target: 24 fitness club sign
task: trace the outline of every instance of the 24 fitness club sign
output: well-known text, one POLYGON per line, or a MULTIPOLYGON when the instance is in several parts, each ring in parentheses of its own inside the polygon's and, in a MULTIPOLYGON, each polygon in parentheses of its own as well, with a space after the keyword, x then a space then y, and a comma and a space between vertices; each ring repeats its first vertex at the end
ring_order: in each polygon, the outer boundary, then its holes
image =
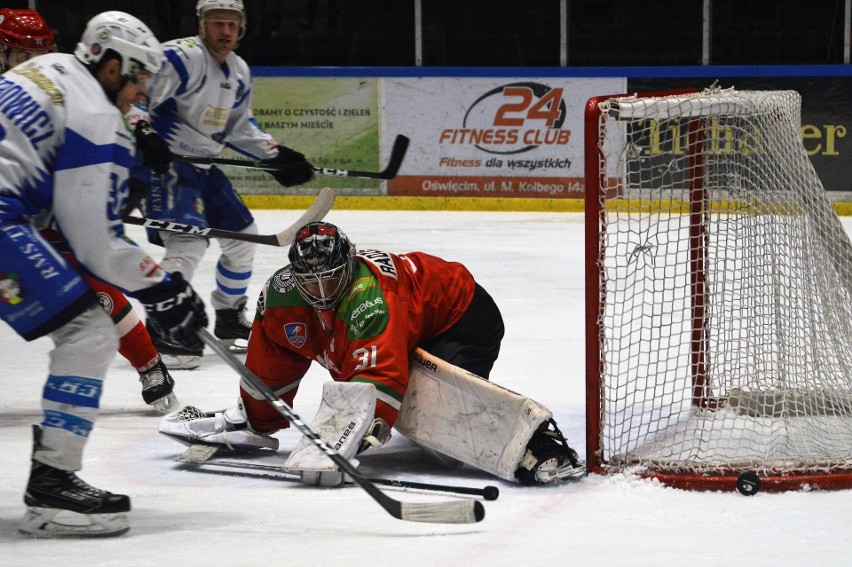
POLYGON ((389 125, 400 123, 399 131, 412 131, 412 144, 418 151, 408 153, 401 178, 388 182, 388 194, 411 195, 452 194, 470 196, 567 197, 582 194, 583 158, 583 113, 586 100, 603 92, 623 92, 624 79, 553 78, 549 79, 527 78, 506 79, 453 77, 395 81, 385 92, 385 117, 389 125))
POLYGON ((487 153, 501 155, 523 154, 542 146, 565 146, 570 142, 571 130, 565 128, 566 106, 563 95, 565 89, 532 82, 522 82, 500 86, 485 93, 470 106, 465 114, 461 128, 445 128, 440 135, 440 144, 469 144, 487 153))

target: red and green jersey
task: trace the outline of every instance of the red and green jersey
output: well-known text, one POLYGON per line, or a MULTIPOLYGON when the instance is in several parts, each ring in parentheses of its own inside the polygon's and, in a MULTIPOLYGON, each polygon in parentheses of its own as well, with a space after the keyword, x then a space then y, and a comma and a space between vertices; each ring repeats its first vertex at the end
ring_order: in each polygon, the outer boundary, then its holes
MULTIPOLYGON (((368 250, 357 253, 351 289, 324 325, 318 314, 299 294, 288 266, 277 271, 266 283, 260 296, 248 348, 246 364, 291 406, 300 381, 314 360, 327 368, 335 380, 369 382, 376 386, 378 397, 376 414, 393 426, 408 384, 410 356, 418 344, 425 343, 446 331, 459 320, 471 303, 475 286, 474 278, 463 265, 420 252, 397 255, 375 250, 368 250)), ((252 426, 261 431, 286 428, 288 424, 260 395, 252 396, 250 387, 243 382, 241 391, 252 426)))

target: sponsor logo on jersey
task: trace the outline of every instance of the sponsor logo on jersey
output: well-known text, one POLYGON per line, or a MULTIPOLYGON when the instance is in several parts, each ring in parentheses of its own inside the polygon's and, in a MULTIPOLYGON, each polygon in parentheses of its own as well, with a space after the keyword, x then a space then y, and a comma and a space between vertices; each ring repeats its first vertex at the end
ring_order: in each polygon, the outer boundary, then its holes
POLYGON ((382 274, 387 275, 396 280, 398 276, 396 267, 390 254, 385 252, 374 250, 363 250, 358 253, 358 256, 364 259, 377 268, 382 274))
POLYGON ((29 79, 45 92, 49 97, 53 103, 60 106, 64 104, 64 97, 62 91, 48 78, 42 72, 42 67, 33 62, 30 62, 12 69, 17 74, 23 76, 29 79))
POLYGON ((302 323, 289 323, 284 326, 284 331, 289 343, 300 349, 303 346, 306 340, 306 326, 302 323))
POLYGON ((103 292, 97 292, 96 295, 97 300, 106 313, 110 315, 112 314, 114 307, 114 303, 111 297, 107 293, 103 292))
POLYGON ((23 301, 23 297, 21 295, 21 287, 18 274, 10 273, 0 273, 0 301, 7 304, 15 305, 23 301))

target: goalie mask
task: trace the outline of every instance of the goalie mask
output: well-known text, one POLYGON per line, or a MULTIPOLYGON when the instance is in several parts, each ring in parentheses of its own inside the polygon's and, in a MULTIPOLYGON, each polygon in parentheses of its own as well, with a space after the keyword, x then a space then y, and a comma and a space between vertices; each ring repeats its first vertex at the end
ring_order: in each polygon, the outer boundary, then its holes
POLYGON ((350 287, 355 259, 355 247, 344 233, 333 224, 322 222, 316 222, 305 225, 297 232, 289 251, 291 270, 298 290, 303 298, 317 310, 326 310, 334 308, 348 291, 350 287))

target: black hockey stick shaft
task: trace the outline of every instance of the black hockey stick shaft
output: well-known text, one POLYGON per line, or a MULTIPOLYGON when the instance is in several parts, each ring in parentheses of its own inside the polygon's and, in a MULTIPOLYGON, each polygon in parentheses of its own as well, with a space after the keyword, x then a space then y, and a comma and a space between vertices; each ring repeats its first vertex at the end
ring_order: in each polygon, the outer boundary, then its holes
POLYGON ((276 234, 263 235, 242 233, 212 228, 207 228, 181 223, 137 217, 126 217, 122 220, 126 223, 164 231, 182 233, 202 237, 225 238, 281 247, 289 246, 299 228, 308 223, 322 220, 332 207, 335 199, 334 190, 324 187, 310 207, 293 223, 287 228, 276 234))
POLYGON ((253 372, 228 350, 204 327, 198 330, 200 338, 244 379, 253 388, 285 418, 292 424, 311 442, 388 512, 395 518, 404 520, 431 523, 474 523, 483 520, 485 511, 480 501, 460 500, 449 502, 417 503, 400 502, 388 496, 366 477, 362 476, 352 464, 324 441, 285 403, 253 372))
MULTIPOLYGON (((409 144, 409 138, 403 135, 397 135, 387 165, 381 172, 374 172, 328 168, 312 168, 315 174, 320 175, 388 180, 393 179, 398 173, 409 144)), ((257 160, 191 156, 177 154, 172 156, 174 161, 206 165, 227 165, 252 169, 268 170, 279 169, 265 162, 257 160)))
MULTIPOLYGON (((398 479, 390 479, 370 477, 369 481, 375 484, 401 488, 462 494, 482 497, 486 500, 496 500, 500 494, 497 486, 489 485, 482 488, 415 482, 398 479)), ((204 465, 245 470, 250 470, 290 475, 295 474, 283 470, 280 466, 264 463, 212 459, 197 462, 183 461, 194 465, 204 465)))
POLYGON ((486 500, 496 500, 499 495, 499 490, 496 486, 488 485, 483 488, 469 487, 416 482, 397 479, 371 478, 369 480, 376 484, 411 489, 452 493, 476 496, 482 497, 486 500))

